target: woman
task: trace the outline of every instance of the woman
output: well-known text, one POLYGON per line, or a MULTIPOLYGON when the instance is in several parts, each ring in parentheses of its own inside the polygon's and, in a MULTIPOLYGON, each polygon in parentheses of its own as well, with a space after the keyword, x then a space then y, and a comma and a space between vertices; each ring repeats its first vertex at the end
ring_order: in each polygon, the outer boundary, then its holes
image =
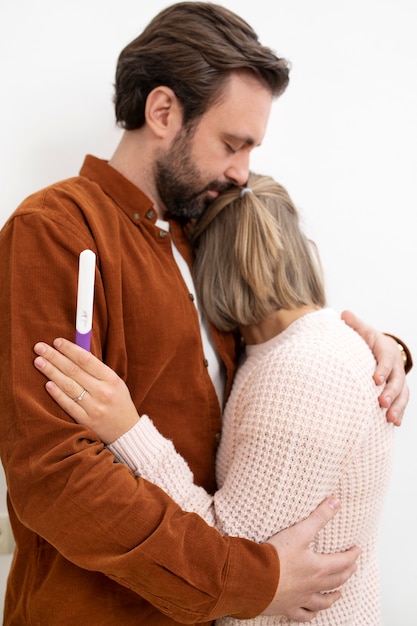
MULTIPOLYGON (((147 478, 167 491, 186 510, 196 512, 224 534, 246 537, 259 542, 306 517, 327 495, 334 494, 342 502, 341 513, 317 535, 313 549, 322 552, 336 552, 358 544, 362 550, 356 574, 344 585, 341 599, 314 619, 312 624, 378 626, 381 622, 376 548, 377 530, 392 460, 393 430, 378 402, 379 389, 371 379, 376 362, 365 342, 327 307, 319 261, 315 250, 300 228, 298 213, 285 189, 272 179, 252 174, 246 189, 231 189, 220 196, 209 208, 195 228, 195 278, 199 299, 210 321, 223 331, 239 330, 246 346, 224 414, 224 426, 217 458, 218 491, 212 496, 196 485, 185 461, 177 454, 171 442, 161 436, 148 416, 139 417, 123 382, 94 356, 85 354, 83 370, 76 379, 88 391, 80 401, 72 402, 54 385, 46 384, 51 394, 74 419, 94 429, 119 461, 126 463, 137 475, 147 478)), ((265 625, 296 623, 276 616, 260 616, 246 622, 265 625)), ((50 378, 64 390, 67 378, 61 371, 50 378)), ((69 356, 81 350, 61 342, 60 350, 69 356)), ((218 624, 237 624, 242 622, 226 616, 218 624)))

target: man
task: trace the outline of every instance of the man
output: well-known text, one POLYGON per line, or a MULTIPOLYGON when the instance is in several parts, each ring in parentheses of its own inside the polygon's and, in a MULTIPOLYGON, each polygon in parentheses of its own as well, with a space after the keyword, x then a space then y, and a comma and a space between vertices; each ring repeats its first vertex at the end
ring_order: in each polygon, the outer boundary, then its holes
MULTIPOLYGON (((1 404, 0 449, 8 486, 8 504, 17 548, 7 587, 4 624, 139 624, 206 623, 226 613, 244 619, 266 611, 306 622, 339 598, 339 592, 321 594, 342 584, 355 569, 356 548, 339 555, 316 555, 308 549, 313 536, 338 510, 333 501, 325 502, 310 518, 261 545, 232 537, 224 539, 195 515, 183 513, 163 492, 117 463, 91 431, 73 423, 45 394, 42 377, 32 365, 32 346, 40 339, 50 342, 56 336, 74 337, 78 254, 87 247, 97 254, 92 350, 126 381, 139 412, 151 414, 162 433, 170 438, 189 463, 199 484, 214 490, 214 460, 221 427, 221 406, 229 391, 235 368, 235 339, 212 328, 201 333, 188 265, 192 261, 184 227, 225 187, 247 181, 250 151, 262 142, 273 99, 287 87, 288 64, 259 43, 250 26, 228 11, 210 3, 186 2, 165 9, 120 55, 116 75, 115 118, 126 131, 109 163, 88 156, 78 177, 52 186, 28 198, 6 223, 0 238, 0 282, 2 326, 0 392, 1 404)), ((379 362, 379 372, 390 378, 385 394, 394 399, 391 409, 400 419, 408 395, 395 342, 375 332, 370 341, 379 362)), ((82 390, 73 388, 72 397, 79 400, 82 390)), ((365 334, 373 330, 355 321, 365 334)))

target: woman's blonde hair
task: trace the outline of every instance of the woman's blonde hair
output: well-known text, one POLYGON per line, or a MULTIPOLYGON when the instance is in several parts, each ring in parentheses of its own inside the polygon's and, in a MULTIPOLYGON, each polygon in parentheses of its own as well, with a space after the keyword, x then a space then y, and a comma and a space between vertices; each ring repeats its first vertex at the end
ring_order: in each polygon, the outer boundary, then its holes
POLYGON ((257 323, 278 309, 291 309, 304 305, 325 306, 325 293, 320 262, 316 248, 301 230, 299 215, 286 189, 270 177, 251 174, 245 189, 234 187, 221 194, 209 207, 197 223, 193 232, 195 259, 194 275, 198 296, 209 320, 220 330, 229 331, 239 327, 257 323))

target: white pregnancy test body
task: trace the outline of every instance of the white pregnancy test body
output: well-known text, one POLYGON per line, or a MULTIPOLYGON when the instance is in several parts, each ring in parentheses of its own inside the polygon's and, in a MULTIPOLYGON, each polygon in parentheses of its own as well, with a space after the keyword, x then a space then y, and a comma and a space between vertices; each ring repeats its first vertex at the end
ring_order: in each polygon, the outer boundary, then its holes
POLYGON ((76 344, 90 351, 93 309, 94 287, 96 255, 93 251, 87 249, 80 253, 79 258, 78 290, 77 295, 76 328, 76 344))

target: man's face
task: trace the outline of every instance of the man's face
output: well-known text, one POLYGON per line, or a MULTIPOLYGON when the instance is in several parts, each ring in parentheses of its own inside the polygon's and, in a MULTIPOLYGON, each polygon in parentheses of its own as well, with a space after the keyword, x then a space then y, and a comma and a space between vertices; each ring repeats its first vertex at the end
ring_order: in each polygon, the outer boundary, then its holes
POLYGON ((156 182, 158 194, 166 208, 174 215, 191 218, 199 216, 210 202, 223 190, 232 185, 245 185, 249 174, 249 159, 252 149, 260 144, 264 136, 270 112, 272 101, 272 94, 253 77, 247 74, 237 73, 232 75, 225 87, 222 99, 205 113, 194 128, 181 128, 170 147, 156 162, 156 182))

